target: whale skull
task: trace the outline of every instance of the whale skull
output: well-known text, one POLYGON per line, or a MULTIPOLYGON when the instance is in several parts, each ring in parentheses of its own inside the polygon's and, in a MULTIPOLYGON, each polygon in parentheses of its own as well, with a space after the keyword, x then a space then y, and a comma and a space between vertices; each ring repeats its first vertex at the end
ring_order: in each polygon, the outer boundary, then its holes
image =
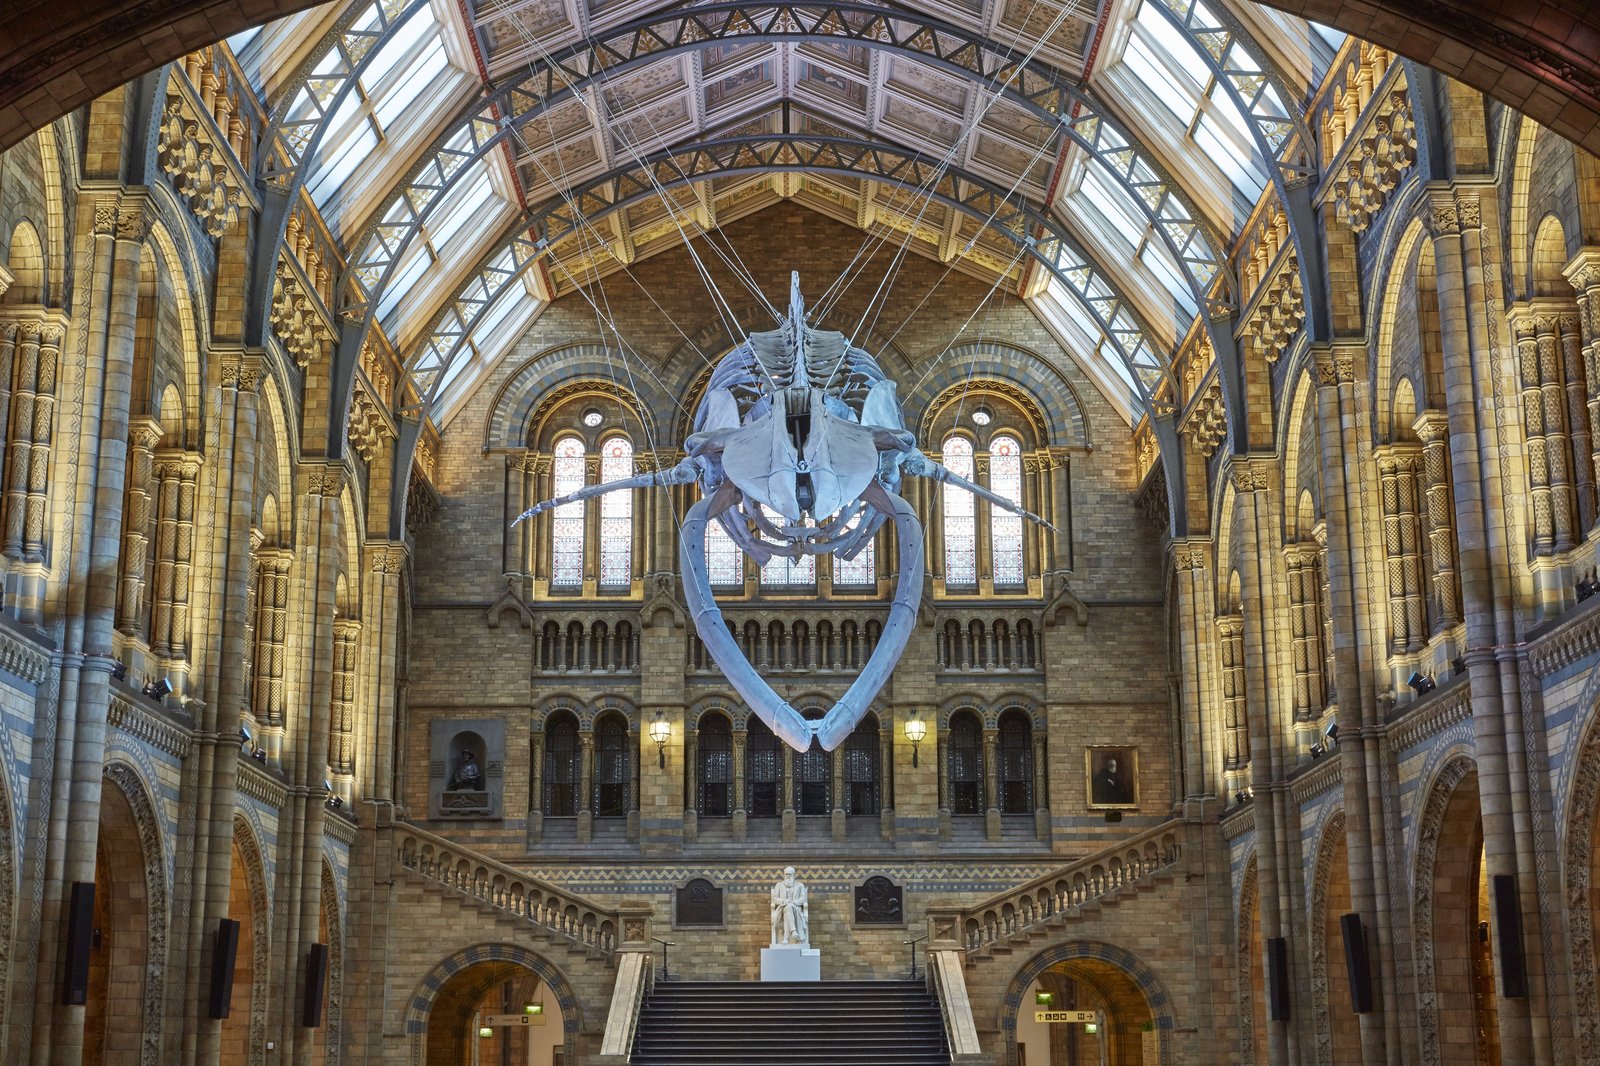
POLYGON ((841 333, 808 327, 795 272, 788 315, 778 329, 750 335, 715 366, 685 446, 686 458, 671 468, 597 485, 533 506, 512 525, 554 507, 613 491, 699 482, 703 496, 689 511, 680 531, 680 560, 687 604, 699 636, 736 691, 777 736, 802 753, 815 741, 831 752, 852 733, 898 661, 913 629, 923 587, 921 524, 898 491, 905 475, 932 478, 1048 527, 1050 523, 937 464, 918 449, 902 418, 895 386, 871 354, 850 344, 841 333), (711 590, 705 550, 706 525, 716 520, 738 546, 762 565, 775 556, 791 559, 828 554, 852 560, 887 522, 895 523, 900 561, 889 616, 868 663, 832 708, 820 719, 809 721, 777 694, 745 656, 729 632, 711 590))

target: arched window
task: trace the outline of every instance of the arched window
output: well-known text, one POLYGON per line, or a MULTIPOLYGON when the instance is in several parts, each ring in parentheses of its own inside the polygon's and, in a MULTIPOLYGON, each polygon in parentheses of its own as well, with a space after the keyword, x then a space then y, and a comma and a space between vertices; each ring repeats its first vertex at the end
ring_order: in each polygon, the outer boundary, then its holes
MULTIPOLYGON (((977 583, 976 510, 974 497, 964 489, 944 485, 942 489, 945 582, 947 587, 974 587, 977 583)), ((952 472, 969 480, 976 479, 972 444, 967 438, 952 434, 944 442, 942 448, 942 463, 952 472)))
POLYGON ((719 522, 714 520, 708 523, 705 540, 707 565, 710 583, 713 588, 742 588, 744 579, 743 572, 743 553, 719 522))
POLYGON ((1018 814, 1031 813, 1034 809, 1034 762, 1032 724, 1027 715, 1019 710, 1011 710, 1002 715, 999 722, 998 776, 1000 809, 1004 814, 1018 814))
POLYGON ((969 711, 960 711, 951 717, 949 729, 948 760, 949 799, 952 814, 983 814, 983 784, 982 727, 976 715, 969 711))
POLYGON ((780 812, 780 794, 784 753, 780 742, 765 723, 752 715, 747 723, 746 764, 747 816, 753 818, 776 818, 780 812))
POLYGON ((730 724, 727 718, 718 713, 708 713, 701 718, 698 729, 698 786, 697 809, 701 817, 729 817, 732 812, 733 762, 730 724))
MULTIPOLYGON (((822 748, 819 741, 813 737, 810 748, 797 756, 795 769, 796 805, 798 815, 825 815, 830 813, 832 805, 832 754, 822 748)), ((806 718, 821 718, 821 711, 806 711, 806 718)))
MULTIPOLYGON (((581 588, 583 580, 585 501, 575 501, 557 507, 552 511, 551 534, 552 545, 551 586, 561 588, 581 588)), ((576 437, 564 437, 554 447, 552 470, 552 497, 561 497, 584 487, 586 462, 584 441, 576 437)))
POLYGON ((629 806, 629 786, 631 782, 628 724, 620 714, 610 713, 602 718, 596 728, 595 751, 594 814, 600 817, 621 817, 627 814, 629 806))
MULTIPOLYGON (((793 559, 774 555, 761 569, 760 583, 763 587, 778 588, 806 588, 816 585, 816 556, 803 554, 793 559)), ((762 511, 767 520, 776 526, 780 526, 788 521, 774 510, 763 506, 762 511)))
POLYGON ((846 814, 851 815, 874 815, 880 812, 881 790, 880 730, 876 716, 867 714, 847 739, 843 751, 843 772, 846 795, 846 814))
POLYGON ((569 713, 562 712, 551 716, 545 725, 546 739, 544 762, 544 811, 546 815, 556 817, 571 817, 576 815, 579 805, 579 791, 581 787, 577 738, 577 720, 569 713))
MULTIPOLYGON (((990 506, 991 548, 993 581, 996 588, 1026 586, 1023 552, 1023 518, 998 507, 990 506)), ((996 435, 990 442, 989 490, 1021 506, 1023 473, 1021 446, 1015 438, 1008 435, 996 435)))
MULTIPOLYGON (((631 551, 633 538, 633 491, 619 490, 600 496, 599 564, 599 585, 606 589, 627 589, 632 583, 631 551)), ((601 447, 602 454, 600 480, 604 484, 631 478, 634 473, 634 456, 631 441, 619 435, 606 440, 601 447)))
MULTIPOLYGON (((846 560, 839 556, 833 556, 833 583, 838 586, 855 587, 876 585, 875 562, 875 537, 867 540, 853 560, 846 560)), ((853 531, 863 519, 859 516, 846 527, 853 531)))

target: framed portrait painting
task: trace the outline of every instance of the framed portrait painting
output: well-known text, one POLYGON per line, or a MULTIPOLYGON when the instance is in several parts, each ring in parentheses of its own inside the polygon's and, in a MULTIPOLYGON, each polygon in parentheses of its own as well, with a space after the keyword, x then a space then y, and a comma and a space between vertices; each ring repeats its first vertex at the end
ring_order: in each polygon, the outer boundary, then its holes
POLYGON ((1138 805, 1138 749, 1133 746, 1089 746, 1086 751, 1087 806, 1091 809, 1135 809, 1138 805))

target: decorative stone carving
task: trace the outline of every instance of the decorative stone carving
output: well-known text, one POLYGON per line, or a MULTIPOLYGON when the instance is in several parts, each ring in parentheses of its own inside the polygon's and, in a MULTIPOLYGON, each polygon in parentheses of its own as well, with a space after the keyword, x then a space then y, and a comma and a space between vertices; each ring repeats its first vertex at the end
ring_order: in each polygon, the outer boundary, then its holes
POLYGON ((437 719, 432 720, 428 782, 430 815, 437 818, 499 819, 502 815, 505 721, 499 718, 437 719))
POLYGON ((885 876, 874 875, 854 889, 854 906, 855 920, 858 924, 900 926, 905 924, 903 889, 885 876))
POLYGON ((674 899, 674 926, 700 926, 721 927, 724 923, 724 894, 722 889, 705 878, 694 878, 675 891, 674 899))
POLYGON ((1369 227, 1405 174, 1416 162, 1416 132, 1408 94, 1401 87, 1390 94, 1372 114, 1370 125, 1351 133, 1361 139, 1345 163, 1345 177, 1335 184, 1334 200, 1339 216, 1347 220, 1354 231, 1359 233, 1369 227))

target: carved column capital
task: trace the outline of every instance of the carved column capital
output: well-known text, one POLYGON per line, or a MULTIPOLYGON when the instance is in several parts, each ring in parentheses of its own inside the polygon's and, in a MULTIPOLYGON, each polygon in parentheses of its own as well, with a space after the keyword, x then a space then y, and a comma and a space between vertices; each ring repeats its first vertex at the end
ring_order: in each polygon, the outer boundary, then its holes
POLYGON ((1587 246, 1580 249, 1570 262, 1563 268, 1563 272, 1575 290, 1581 293, 1600 288, 1600 247, 1587 246))
POLYGON ((1234 456, 1229 459, 1230 477, 1236 489, 1241 492, 1255 492, 1266 491, 1271 487, 1278 472, 1278 462, 1271 457, 1234 456))
POLYGON ((308 463, 301 466, 305 494, 326 497, 338 497, 343 490, 345 479, 345 470, 340 464, 308 463))
POLYGON ((1353 382, 1356 362, 1354 354, 1348 347, 1325 344, 1315 344, 1311 348, 1316 374, 1316 380, 1319 386, 1336 386, 1353 382))
POLYGON ((377 574, 397 574, 403 571, 408 553, 404 545, 385 541, 369 543, 366 548, 370 571, 377 574))
POLYGON ((1446 441, 1448 437, 1448 420, 1445 412, 1431 409, 1420 413, 1413 424, 1413 430, 1424 445, 1434 444, 1446 441))
POLYGON ((1198 572, 1210 568, 1213 545, 1209 538, 1201 537, 1176 538, 1171 545, 1175 568, 1180 571, 1198 572))

